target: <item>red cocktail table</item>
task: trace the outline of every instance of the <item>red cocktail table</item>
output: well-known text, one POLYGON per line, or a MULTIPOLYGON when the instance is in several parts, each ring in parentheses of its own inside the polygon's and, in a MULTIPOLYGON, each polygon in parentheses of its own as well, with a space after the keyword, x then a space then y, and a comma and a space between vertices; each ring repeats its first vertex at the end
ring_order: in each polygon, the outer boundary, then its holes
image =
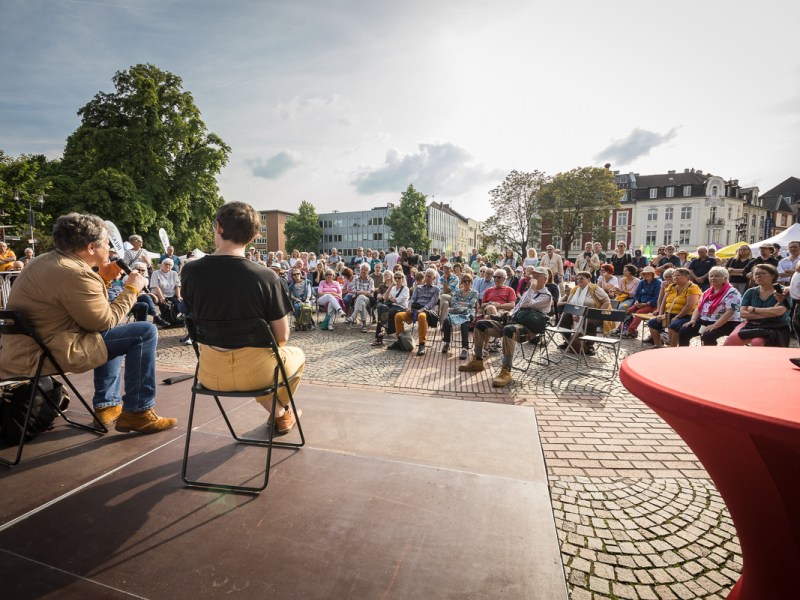
POLYGON ((729 509, 742 547, 743 567, 741 576, 727 598, 738 600, 780 600, 800 597, 800 583, 795 579, 800 569, 800 370, 789 362, 789 357, 800 357, 799 349, 739 347, 685 347, 638 353, 626 358, 621 366, 620 377, 625 387, 657 413, 680 435, 706 468, 729 509))

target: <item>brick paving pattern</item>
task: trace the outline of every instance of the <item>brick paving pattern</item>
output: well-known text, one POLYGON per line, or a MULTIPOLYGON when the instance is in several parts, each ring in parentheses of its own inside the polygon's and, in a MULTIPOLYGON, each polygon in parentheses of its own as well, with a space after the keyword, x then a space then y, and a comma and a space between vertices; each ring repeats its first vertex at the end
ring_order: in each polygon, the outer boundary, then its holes
MULTIPOLYGON (((591 358, 589 367, 566 361, 548 366, 532 364, 527 372, 514 370, 512 383, 506 388, 492 388, 491 381, 500 366, 500 354, 486 354, 485 372, 460 374, 457 344, 446 354, 441 353, 441 337, 430 342, 425 356, 370 347, 374 334, 361 333, 359 327, 340 324, 335 331, 293 332, 291 343, 302 348, 308 356, 304 379, 330 385, 374 389, 379 393, 415 389, 420 395, 454 397, 468 401, 485 401, 530 406, 536 411, 568 586, 572 600, 611 598, 628 599, 725 598, 741 571, 741 554, 734 528, 726 508, 705 470, 681 439, 659 417, 624 389, 617 375, 599 368, 608 356, 591 358)), ((195 364, 193 349, 177 342, 183 330, 162 330, 157 359, 160 367, 191 372, 195 364)), ((639 340, 624 341, 621 356, 643 350, 639 340)), ((515 367, 526 366, 517 351, 515 367)), ((558 351, 550 345, 551 358, 558 351)))

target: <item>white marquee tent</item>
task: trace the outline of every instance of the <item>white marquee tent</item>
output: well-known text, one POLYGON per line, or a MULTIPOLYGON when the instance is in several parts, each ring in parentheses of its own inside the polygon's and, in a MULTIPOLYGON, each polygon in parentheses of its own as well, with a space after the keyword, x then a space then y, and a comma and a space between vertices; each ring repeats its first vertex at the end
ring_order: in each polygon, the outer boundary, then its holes
POLYGON ((755 257, 758 255, 759 249, 763 244, 771 245, 775 243, 781 243, 781 252, 785 255, 788 251, 787 247, 789 242, 794 241, 800 241, 800 223, 796 223, 782 232, 774 236, 751 245, 750 247, 755 257))

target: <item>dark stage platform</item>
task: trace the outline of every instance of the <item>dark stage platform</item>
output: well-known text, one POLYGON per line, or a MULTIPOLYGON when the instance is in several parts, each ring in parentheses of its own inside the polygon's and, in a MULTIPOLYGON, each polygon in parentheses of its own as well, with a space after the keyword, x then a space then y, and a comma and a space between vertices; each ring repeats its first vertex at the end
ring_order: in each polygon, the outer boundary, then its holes
MULTIPOLYGON (((299 451, 275 449, 269 487, 258 498, 184 488, 180 478, 190 381, 170 386, 159 385, 158 413, 179 418, 179 429, 149 436, 115 433, 100 437, 60 425, 26 446, 20 467, 0 470, 0 568, 3 598, 297 598, 302 599, 387 598, 488 598, 561 600, 567 593, 534 413, 531 408, 301 384, 297 400, 308 445, 299 451)), ((198 414, 191 474, 239 483, 256 481, 263 471, 263 448, 234 446, 214 404, 206 403, 198 414)), ((265 433, 266 412, 254 402, 229 400, 234 425, 254 435, 265 433)), ((85 390, 92 384, 86 375, 75 378, 85 390)))

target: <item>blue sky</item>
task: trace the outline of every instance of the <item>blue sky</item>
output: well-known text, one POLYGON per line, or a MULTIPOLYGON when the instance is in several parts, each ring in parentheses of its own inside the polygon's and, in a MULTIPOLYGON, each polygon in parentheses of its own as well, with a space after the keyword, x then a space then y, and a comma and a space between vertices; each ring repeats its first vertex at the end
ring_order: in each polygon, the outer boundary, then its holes
POLYGON ((797 141, 800 137, 800 53, 792 41, 800 13, 798 2, 767 0, 761 3, 597 1, 345 1, 67 0, 0 0, 0 146, 7 154, 38 153, 60 157, 66 137, 79 125, 77 110, 99 91, 111 91, 113 73, 145 61, 177 74, 194 97, 208 127, 232 147, 231 161, 218 179, 225 199, 248 201, 258 208, 296 209, 302 199, 314 203, 319 211, 366 209, 396 200, 407 184, 480 220, 489 216, 488 193, 511 169, 555 172, 610 161, 615 169, 645 174, 693 167, 766 190, 789 176, 799 176, 797 141))

